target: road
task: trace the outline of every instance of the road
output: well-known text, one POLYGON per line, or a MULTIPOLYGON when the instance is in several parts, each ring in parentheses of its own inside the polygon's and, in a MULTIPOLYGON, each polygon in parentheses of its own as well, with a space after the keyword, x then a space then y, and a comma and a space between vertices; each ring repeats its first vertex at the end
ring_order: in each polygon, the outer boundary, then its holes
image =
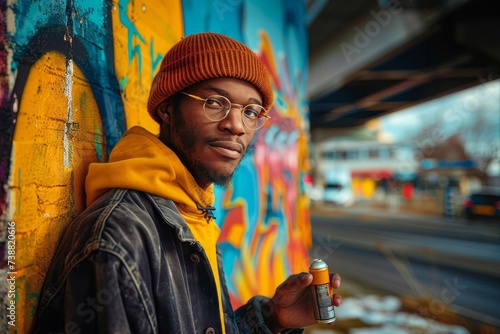
POLYGON ((500 244, 499 227, 489 223, 468 224, 464 220, 391 213, 364 211, 351 211, 344 209, 327 211, 312 215, 313 245, 310 253, 311 257, 319 257, 327 262, 331 270, 375 288, 404 297, 410 296, 418 300, 427 300, 427 307, 419 311, 430 317, 435 317, 445 310, 500 328, 500 244))

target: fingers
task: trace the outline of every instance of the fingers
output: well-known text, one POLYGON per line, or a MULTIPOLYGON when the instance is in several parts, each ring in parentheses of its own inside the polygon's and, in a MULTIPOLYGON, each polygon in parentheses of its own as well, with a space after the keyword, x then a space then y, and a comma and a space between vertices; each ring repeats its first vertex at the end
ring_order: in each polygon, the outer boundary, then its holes
POLYGON ((291 275, 277 288, 274 295, 272 299, 274 304, 280 306, 288 305, 294 302, 312 282, 313 278, 311 274, 306 272, 302 272, 302 273, 291 275))
POLYGON ((293 290, 297 290, 309 285, 312 283, 313 278, 311 274, 306 272, 303 272, 298 274, 292 275, 287 278, 283 284, 283 287, 293 290))
POLYGON ((333 303, 335 307, 339 307, 341 305, 342 301, 342 296, 337 294, 334 294, 332 297, 333 303))
POLYGON ((303 272, 299 274, 299 279, 301 283, 302 286, 307 286, 311 284, 313 280, 313 278, 312 274, 305 272, 303 272))
MULTIPOLYGON (((333 289, 337 289, 340 287, 341 283, 341 278, 339 274, 335 273, 336 274, 331 274, 330 278, 331 282, 331 285, 333 289)), ((332 297, 333 303, 336 307, 340 306, 342 302, 342 296, 337 294, 334 294, 332 297)))
POLYGON ((330 275, 331 285, 333 289, 338 289, 340 287, 341 283, 341 278, 339 274, 335 273, 330 275))
MULTIPOLYGON (((313 275, 307 272, 302 272, 298 274, 290 275, 283 283, 284 287, 288 288, 295 287, 299 288, 310 285, 313 280, 313 275)), ((338 289, 341 284, 341 278, 339 274, 335 273, 336 274, 330 274, 331 285, 333 289, 338 289)))
MULTIPOLYGON (((280 286, 280 288, 285 289, 291 291, 295 291, 300 290, 307 286, 311 284, 313 280, 312 274, 306 272, 302 272, 298 274, 290 275, 280 286)), ((338 289, 341 284, 341 279, 340 275, 335 273, 330 275, 331 285, 333 289, 338 289)))

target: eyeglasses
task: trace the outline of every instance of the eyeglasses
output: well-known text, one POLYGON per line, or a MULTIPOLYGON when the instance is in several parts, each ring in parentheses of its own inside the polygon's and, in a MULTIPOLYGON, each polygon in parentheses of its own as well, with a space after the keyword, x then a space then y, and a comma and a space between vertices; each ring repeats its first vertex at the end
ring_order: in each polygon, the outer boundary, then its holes
POLYGON ((242 119, 244 126, 251 130, 256 130, 262 127, 266 120, 272 118, 266 114, 267 112, 263 106, 256 104, 249 104, 245 106, 240 104, 232 103, 225 97, 220 95, 214 95, 210 96, 205 99, 195 95, 194 95, 181 91, 179 92, 183 94, 199 101, 203 101, 203 109, 207 118, 213 121, 221 121, 227 116, 232 108, 236 107, 240 108, 243 116, 242 119))

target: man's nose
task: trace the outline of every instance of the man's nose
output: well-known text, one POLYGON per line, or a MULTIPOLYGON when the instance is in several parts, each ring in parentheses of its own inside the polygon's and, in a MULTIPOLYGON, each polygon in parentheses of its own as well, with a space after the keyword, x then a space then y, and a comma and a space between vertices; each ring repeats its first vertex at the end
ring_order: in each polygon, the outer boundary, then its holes
POLYGON ((240 135, 245 133, 247 129, 246 128, 243 122, 243 106, 233 104, 228 114, 220 123, 225 130, 229 130, 233 134, 240 135))

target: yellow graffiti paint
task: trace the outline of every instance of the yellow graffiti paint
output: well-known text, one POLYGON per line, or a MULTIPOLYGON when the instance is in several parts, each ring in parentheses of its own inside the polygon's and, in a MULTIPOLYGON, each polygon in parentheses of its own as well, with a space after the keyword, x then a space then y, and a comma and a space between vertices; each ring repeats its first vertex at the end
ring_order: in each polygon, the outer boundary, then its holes
POLYGON ((106 159, 106 150, 99 111, 90 86, 80 70, 60 54, 52 52, 44 55, 32 66, 20 102, 13 144, 11 175, 11 201, 12 219, 16 224, 17 247, 16 252, 16 267, 19 277, 17 283, 17 315, 16 330, 20 333, 26 333, 47 270, 62 232, 72 218, 84 208, 84 181, 88 165, 92 162, 106 159))
POLYGON ((137 1, 131 0, 125 8, 122 1, 115 0, 111 11, 112 15, 115 62, 115 70, 120 86, 126 116, 127 128, 137 125, 142 126, 153 133, 158 133, 160 127, 149 115, 146 108, 149 91, 153 77, 159 67, 164 54, 183 36, 182 10, 180 1, 163 1, 149 0, 137 1))

